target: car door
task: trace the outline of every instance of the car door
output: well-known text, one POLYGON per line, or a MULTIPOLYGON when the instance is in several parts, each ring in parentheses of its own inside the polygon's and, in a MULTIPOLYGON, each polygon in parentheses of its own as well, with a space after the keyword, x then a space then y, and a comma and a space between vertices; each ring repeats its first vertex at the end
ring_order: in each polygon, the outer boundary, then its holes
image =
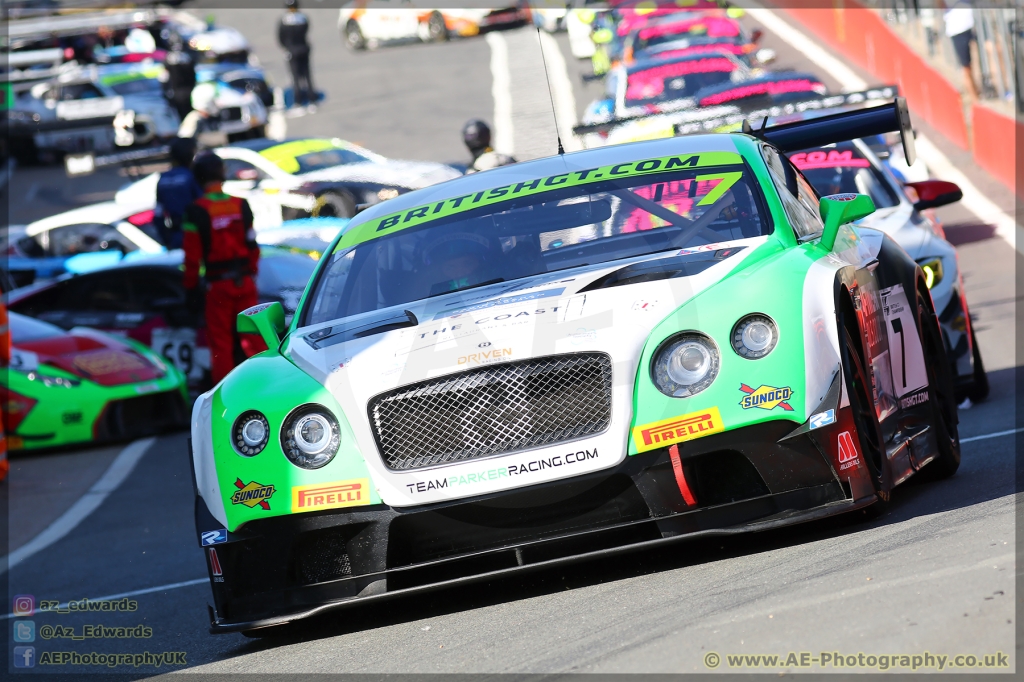
POLYGON ((186 294, 180 272, 167 268, 147 270, 133 269, 129 277, 133 309, 146 313, 133 336, 174 365, 186 376, 190 384, 199 384, 210 369, 210 355, 201 321, 188 311, 186 303, 186 294))

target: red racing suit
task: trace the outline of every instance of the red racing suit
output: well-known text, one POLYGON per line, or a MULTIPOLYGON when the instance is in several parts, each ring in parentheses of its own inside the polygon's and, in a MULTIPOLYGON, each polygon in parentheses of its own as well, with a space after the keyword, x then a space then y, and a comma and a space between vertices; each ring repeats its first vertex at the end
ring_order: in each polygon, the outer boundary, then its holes
POLYGON ((246 357, 267 348, 258 336, 236 332, 236 314, 258 303, 255 277, 258 270, 259 250, 255 240, 252 212, 246 200, 223 194, 220 186, 208 186, 209 190, 186 209, 183 220, 185 261, 184 286, 191 292, 200 285, 200 267, 205 265, 206 292, 205 316, 213 382, 217 383, 246 357))

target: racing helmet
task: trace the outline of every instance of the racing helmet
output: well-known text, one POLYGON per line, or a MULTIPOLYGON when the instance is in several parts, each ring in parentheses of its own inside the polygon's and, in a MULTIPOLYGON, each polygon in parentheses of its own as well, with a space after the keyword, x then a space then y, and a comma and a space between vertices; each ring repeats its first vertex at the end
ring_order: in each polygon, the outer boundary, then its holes
POLYGON ((423 263, 429 266, 436 265, 449 260, 466 256, 474 256, 483 261, 489 256, 491 249, 491 242, 486 237, 467 232, 455 232, 443 236, 428 244, 423 251, 423 263))
POLYGON ((193 174, 198 184, 202 187, 211 182, 223 182, 225 179, 225 169, 223 160, 213 152, 205 151, 198 155, 193 162, 192 167, 193 174))
POLYGON ((196 148, 196 142, 191 138, 174 138, 170 144, 170 157, 174 163, 187 168, 191 165, 195 156, 196 148))
POLYGON ((215 83, 209 82, 197 84, 191 93, 191 104, 193 109, 211 115, 215 115, 219 112, 219 108, 216 103, 217 95, 217 87, 215 83))
POLYGON ((464 126, 462 132, 464 142, 471 152, 475 152, 483 150, 489 147, 491 142, 491 131, 488 125, 484 121, 477 119, 470 119, 464 126))

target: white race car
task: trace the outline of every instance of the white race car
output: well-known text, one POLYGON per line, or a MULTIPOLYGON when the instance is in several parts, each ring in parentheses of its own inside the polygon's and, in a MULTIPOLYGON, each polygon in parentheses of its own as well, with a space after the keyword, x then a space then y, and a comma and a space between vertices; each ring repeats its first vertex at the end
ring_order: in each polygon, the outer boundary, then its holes
MULTIPOLYGON (((337 138, 298 138, 282 141, 255 139, 215 149, 215 153, 225 160, 227 179, 223 186, 227 193, 247 199, 253 211, 256 229, 278 226, 284 220, 309 216, 346 218, 354 216, 359 205, 374 204, 407 192, 460 176, 456 169, 441 163, 393 160, 337 138)), ((117 196, 117 201, 154 205, 158 174, 153 174, 121 190, 117 196)))

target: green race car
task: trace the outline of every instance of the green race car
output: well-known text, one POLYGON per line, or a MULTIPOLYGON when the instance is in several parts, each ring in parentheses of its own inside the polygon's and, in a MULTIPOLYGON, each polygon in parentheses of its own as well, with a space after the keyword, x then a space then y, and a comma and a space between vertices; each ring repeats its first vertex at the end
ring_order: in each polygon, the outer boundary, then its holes
POLYGON ((134 438, 183 427, 188 423, 186 378, 181 372, 144 346, 130 339, 117 337, 87 328, 77 328, 65 331, 51 324, 11 312, 9 318, 12 341, 11 365, 2 375, 4 426, 10 451, 58 447, 72 444, 134 438))
POLYGON ((262 334, 270 350, 245 362, 194 405, 191 442, 198 542, 205 549, 214 597, 211 630, 253 633, 348 604, 703 534, 753 531, 886 504, 894 487, 919 470, 948 477, 959 465, 956 405, 931 298, 920 267, 884 233, 850 225, 875 209, 869 196, 850 193, 819 198, 784 154, 853 128, 909 131, 905 104, 897 104, 748 133, 706 135, 607 147, 502 167, 397 197, 356 216, 326 251, 287 329, 279 304, 258 305, 239 316, 239 331, 262 334))

